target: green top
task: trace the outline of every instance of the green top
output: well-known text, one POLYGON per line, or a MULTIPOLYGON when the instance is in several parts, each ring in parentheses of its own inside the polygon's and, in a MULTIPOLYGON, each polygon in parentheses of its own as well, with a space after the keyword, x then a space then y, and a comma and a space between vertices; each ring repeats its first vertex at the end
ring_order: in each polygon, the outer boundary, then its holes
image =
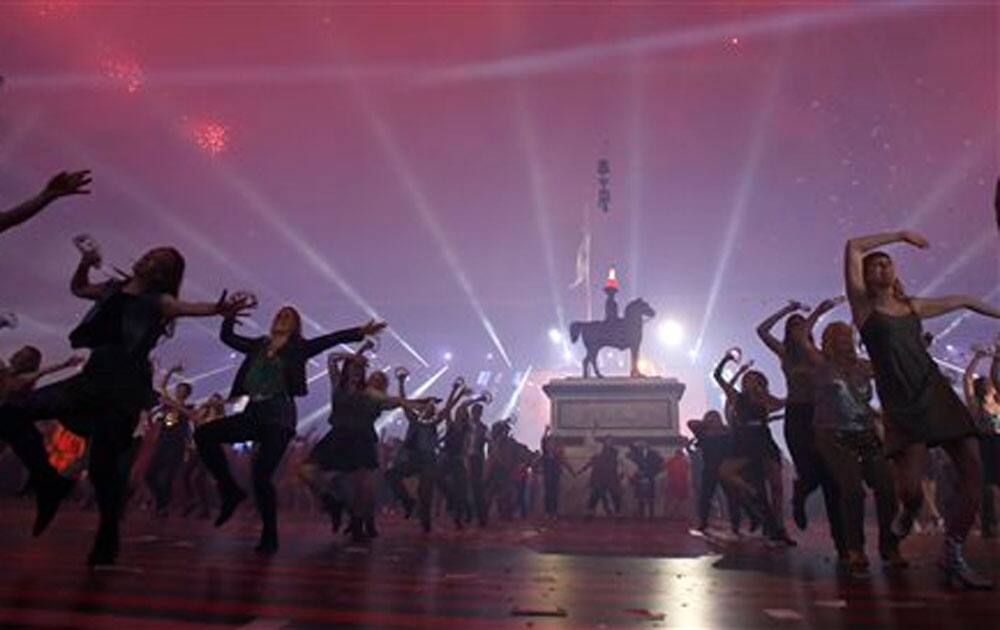
POLYGON ((284 375, 284 367, 280 356, 270 356, 265 352, 261 352, 253 358, 246 375, 245 382, 246 391, 252 399, 261 400, 287 395, 288 391, 284 375))

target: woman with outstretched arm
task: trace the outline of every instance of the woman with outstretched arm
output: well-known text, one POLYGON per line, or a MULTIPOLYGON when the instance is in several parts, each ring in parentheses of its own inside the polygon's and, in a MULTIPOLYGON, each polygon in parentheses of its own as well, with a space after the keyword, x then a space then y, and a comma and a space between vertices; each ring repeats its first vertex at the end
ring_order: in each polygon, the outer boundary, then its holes
POLYGON ((900 231, 853 238, 846 243, 844 258, 846 290, 854 322, 870 357, 880 401, 885 413, 886 453, 894 461, 903 509, 895 523, 894 533, 901 538, 909 534, 923 499, 920 482, 928 459, 928 448, 938 446, 944 449, 954 464, 959 477, 955 499, 947 512, 947 531, 940 565, 949 583, 968 589, 990 589, 994 584, 970 569, 963 556, 963 546, 977 513, 981 496, 982 472, 975 427, 971 414, 952 389, 928 352, 923 339, 922 320, 965 309, 993 318, 1000 318, 1000 310, 972 297, 958 295, 939 298, 916 298, 905 294, 892 258, 878 248, 900 242, 925 250, 930 245, 923 236, 911 231, 900 231))
POLYGON ((313 357, 339 344, 360 341, 366 336, 377 334, 385 328, 386 323, 371 321, 360 326, 309 339, 302 336, 301 316, 293 306, 284 306, 275 314, 268 335, 251 338, 235 333, 236 315, 223 320, 221 335, 222 342, 244 356, 230 393, 230 398, 249 397, 249 402, 242 412, 202 425, 195 433, 195 441, 201 458, 218 484, 222 507, 214 525, 220 526, 229 520, 246 495, 232 476, 222 446, 227 443, 256 442, 252 465, 252 476, 255 499, 262 522, 262 532, 257 552, 272 555, 279 547, 277 524, 277 498, 272 478, 295 431, 297 416, 294 398, 307 395, 306 363, 313 357))

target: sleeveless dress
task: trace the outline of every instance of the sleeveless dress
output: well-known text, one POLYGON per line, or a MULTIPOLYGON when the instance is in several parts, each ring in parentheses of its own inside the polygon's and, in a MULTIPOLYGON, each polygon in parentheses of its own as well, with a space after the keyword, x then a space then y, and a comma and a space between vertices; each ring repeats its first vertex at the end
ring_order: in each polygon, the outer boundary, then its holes
POLYGON ((752 460, 765 459, 780 459, 780 452, 774 441, 768 425, 768 411, 763 405, 752 402, 748 396, 742 393, 737 396, 735 403, 735 418, 733 434, 733 450, 736 457, 748 458, 752 460))
POLYGON ((886 440, 885 445, 888 457, 897 456, 910 445, 921 443, 932 446, 976 435, 976 428, 970 413, 942 374, 926 349, 920 317, 913 312, 900 316, 893 316, 874 310, 861 328, 861 337, 869 354, 875 374, 876 386, 885 415, 886 440))

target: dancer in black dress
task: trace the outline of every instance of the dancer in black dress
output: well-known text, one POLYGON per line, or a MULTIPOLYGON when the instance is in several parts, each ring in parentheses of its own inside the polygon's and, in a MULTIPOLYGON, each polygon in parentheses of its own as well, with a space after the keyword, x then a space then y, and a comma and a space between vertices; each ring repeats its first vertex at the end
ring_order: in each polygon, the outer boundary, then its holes
MULTIPOLYGON (((480 417, 482 413, 482 403, 488 398, 484 395, 461 402, 445 424, 445 434, 442 441, 439 467, 442 484, 446 491, 448 506, 456 529, 462 529, 465 522, 471 521, 472 511, 469 499, 470 491, 466 457, 472 424, 472 409, 478 407, 477 413, 480 417)), ((458 399, 471 395, 472 389, 463 386, 458 391, 458 399)))
POLYGON ((227 317, 222 324, 221 339, 230 348, 245 355, 230 393, 230 399, 248 395, 250 400, 243 412, 200 426, 194 435, 200 456, 218 484, 222 505, 215 526, 221 526, 229 519, 246 496, 231 474, 222 444, 255 441, 252 469, 254 496, 263 525, 257 552, 267 554, 275 553, 279 546, 277 523, 277 500, 272 478, 294 433, 297 420, 294 398, 307 395, 305 364, 313 357, 338 344, 360 341, 367 335, 375 335, 385 328, 385 323, 371 321, 361 326, 307 339, 301 335, 301 317, 295 308, 286 305, 275 315, 268 335, 254 338, 235 334, 236 316, 227 317))
POLYGON ((765 533, 771 541, 794 545, 773 508, 773 502, 768 501, 764 481, 780 474, 780 451, 774 442, 768 425, 771 420, 770 414, 784 407, 784 401, 772 395, 769 390, 767 378, 759 371, 750 369, 752 363, 743 365, 731 381, 723 377, 723 370, 728 363, 735 360, 732 354, 727 353, 716 366, 713 376, 726 395, 727 407, 731 414, 730 424, 733 428, 731 455, 722 464, 719 472, 722 483, 735 492, 754 517, 765 525, 765 533), (740 390, 733 384, 736 379, 740 379, 740 390))
POLYGON ((100 512, 100 526, 88 560, 91 565, 113 563, 119 550, 119 523, 128 473, 124 459, 141 412, 153 406, 152 369, 147 355, 176 319, 188 316, 231 315, 246 306, 241 300, 222 298, 216 303, 186 303, 177 298, 184 271, 184 259, 176 249, 165 247, 150 250, 136 262, 128 279, 92 285, 88 271, 102 262, 97 252, 85 252, 71 282, 73 295, 96 303, 69 337, 74 348, 87 347, 92 351, 81 373, 0 404, 0 438, 8 443, 30 471, 38 508, 33 530, 36 536, 45 529, 72 488, 72 482, 61 477, 49 462, 35 421, 57 418, 76 434, 90 438, 89 470, 100 512))
POLYGON ((554 520, 558 517, 559 509, 559 497, 563 470, 576 477, 575 472, 566 460, 562 450, 551 434, 551 426, 546 426, 541 440, 539 462, 543 483, 544 510, 547 518, 554 520))
MULTIPOLYGON (((724 461, 732 455, 732 437, 719 412, 714 410, 707 411, 701 420, 692 420, 687 425, 696 439, 695 447, 700 451, 702 457, 701 480, 698 490, 697 519, 697 530, 704 533, 708 530, 710 512, 715 492, 720 486, 720 469, 724 461)), ((732 534, 739 534, 740 503, 734 492, 722 487, 726 499, 732 534)))
POLYGON ((845 282, 854 320, 872 362, 878 394, 885 413, 886 452, 894 461, 903 509, 893 530, 902 538, 910 532, 923 499, 920 482, 926 465, 929 447, 941 446, 953 462, 959 478, 955 497, 946 516, 947 532, 940 564, 949 584, 972 589, 992 588, 992 582, 971 571, 963 556, 964 542, 973 524, 981 497, 982 473, 975 424, 969 412, 940 371, 925 346, 921 320, 965 309, 993 318, 1000 318, 1000 309, 964 295, 933 299, 909 297, 904 291, 891 257, 877 248, 894 243, 906 243, 922 249, 928 247, 928 241, 916 232, 902 231, 861 237, 848 241, 845 250, 845 282))
POLYGON ((408 408, 419 414, 424 413, 431 399, 411 400, 387 395, 388 379, 384 372, 376 370, 367 379, 362 387, 348 386, 346 379, 339 379, 338 388, 333 392, 330 422, 334 437, 330 456, 333 461, 332 469, 350 474, 351 520, 347 530, 354 543, 365 543, 377 535, 374 520, 374 472, 378 467, 378 441, 375 425, 382 413, 399 407, 408 408))
POLYGON ((91 183, 90 170, 61 172, 52 177, 40 193, 16 206, 0 213, 0 233, 25 222, 31 219, 56 200, 66 196, 91 194, 87 187, 91 183))

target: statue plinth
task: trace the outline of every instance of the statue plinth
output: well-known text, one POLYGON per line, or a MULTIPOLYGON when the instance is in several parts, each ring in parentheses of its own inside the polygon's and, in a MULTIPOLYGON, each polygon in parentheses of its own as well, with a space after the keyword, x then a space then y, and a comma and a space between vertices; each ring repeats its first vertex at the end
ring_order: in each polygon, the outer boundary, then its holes
MULTIPOLYGON (((656 377, 641 378, 609 377, 600 379, 568 378, 552 380, 542 388, 551 401, 550 427, 553 441, 562 447, 567 462, 576 470, 584 465, 600 447, 598 440, 609 440, 620 447, 643 441, 666 458, 677 448, 684 444, 679 422, 679 404, 686 386, 676 379, 656 377)), ((561 512, 570 515, 583 515, 588 492, 586 474, 576 478, 564 476, 562 480, 561 512)), ((629 487, 623 484, 623 514, 631 515, 633 497, 629 487)), ((663 489, 657 488, 656 509, 662 509, 663 489)), ((624 470, 629 470, 623 449, 619 449, 624 470)), ((660 475, 658 486, 665 482, 665 475, 660 475)))

